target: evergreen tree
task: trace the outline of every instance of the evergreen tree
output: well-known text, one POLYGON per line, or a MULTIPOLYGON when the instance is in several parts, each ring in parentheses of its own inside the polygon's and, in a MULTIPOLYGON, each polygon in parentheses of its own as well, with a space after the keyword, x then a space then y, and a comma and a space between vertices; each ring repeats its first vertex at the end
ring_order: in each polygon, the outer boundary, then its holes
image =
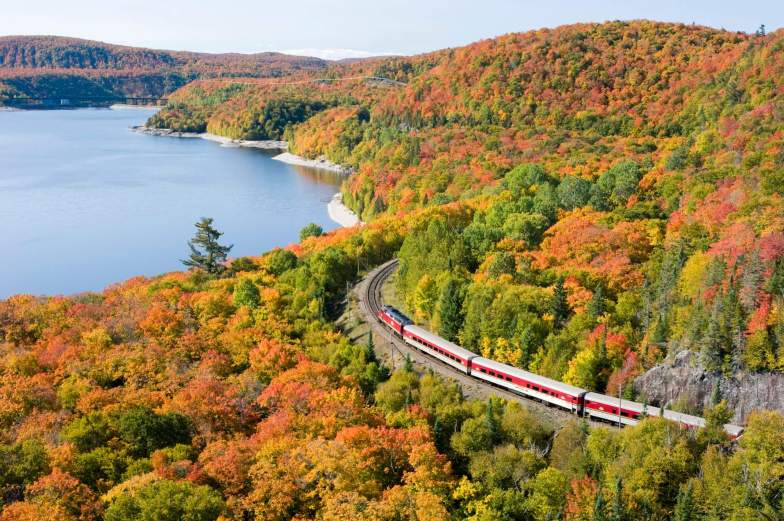
POLYGON ((772 273, 766 284, 766 290, 770 293, 781 298, 784 298, 784 256, 780 256, 775 261, 772 273))
POLYGON ((463 325, 462 304, 462 289, 458 281, 451 277, 446 283, 441 293, 439 301, 439 313, 440 321, 439 334, 448 340, 453 341, 457 340, 458 334, 463 325))
POLYGON ((310 237, 318 237, 322 235, 323 231, 322 227, 314 223, 310 223, 302 228, 299 234, 300 241, 304 241, 306 239, 310 237))
POLYGON ((568 317, 569 309, 567 299, 567 293, 564 284, 564 280, 561 276, 556 283, 553 293, 550 309, 554 319, 555 326, 559 328, 562 327, 568 317))
POLYGON ((607 516, 605 512, 605 501, 603 497, 601 486, 597 493, 592 517, 592 521, 609 521, 607 516))
POLYGON ((624 521, 625 517, 625 511, 623 502, 622 489, 622 482, 621 478, 617 478, 615 484, 614 498, 613 499, 611 515, 610 517, 611 521, 624 521))
POLYGON ((765 267, 761 259, 760 253, 759 249, 756 249, 743 259, 743 270, 740 281, 740 298, 744 311, 748 314, 752 313, 756 308, 758 304, 758 292, 763 283, 765 267))
POLYGON ((413 363, 409 354, 406 354, 406 356, 404 362, 403 370, 408 373, 414 372, 413 371, 413 363))
POLYGON ((197 230, 194 238, 190 240, 188 244, 191 251, 190 258, 181 261, 186 266, 201 269, 212 275, 220 274, 225 268, 224 264, 233 245, 225 246, 219 244, 218 240, 223 234, 212 227, 213 219, 204 217, 195 225, 197 230))
POLYGON ((500 438, 500 429, 499 420, 495 411, 493 400, 489 399, 487 402, 485 413, 485 422, 487 427, 490 434, 491 439, 495 442, 500 438))
POLYGON ((690 482, 679 490, 676 504, 672 519, 675 521, 691 521, 696 518, 692 487, 690 482))
POLYGON ((712 391, 711 398, 711 406, 715 406, 720 403, 722 399, 721 396, 721 391, 719 383, 717 382, 712 391))
POLYGON ((605 311, 605 304, 602 285, 597 285, 589 302, 588 301, 587 309, 588 313, 592 318, 596 319, 603 315, 605 311))

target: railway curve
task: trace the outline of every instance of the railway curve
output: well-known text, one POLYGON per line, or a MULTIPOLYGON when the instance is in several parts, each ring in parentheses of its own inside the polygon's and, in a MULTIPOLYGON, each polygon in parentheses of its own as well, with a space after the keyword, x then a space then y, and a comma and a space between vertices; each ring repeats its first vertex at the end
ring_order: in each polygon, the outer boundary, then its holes
MULTIPOLYGON (((401 365, 406 358, 410 359, 416 370, 421 373, 430 370, 459 384, 465 397, 485 399, 491 396, 496 396, 522 404, 540 417, 554 426, 559 426, 572 419, 578 419, 575 415, 561 409, 515 393, 471 377, 438 360, 431 357, 413 348, 394 335, 388 328, 382 326, 376 317, 382 305, 382 286, 394 272, 399 264, 396 258, 373 269, 354 289, 362 319, 368 324, 375 338, 374 347, 379 358, 387 360, 393 368, 401 365)), ((594 425, 607 425, 585 418, 588 423, 594 425)))

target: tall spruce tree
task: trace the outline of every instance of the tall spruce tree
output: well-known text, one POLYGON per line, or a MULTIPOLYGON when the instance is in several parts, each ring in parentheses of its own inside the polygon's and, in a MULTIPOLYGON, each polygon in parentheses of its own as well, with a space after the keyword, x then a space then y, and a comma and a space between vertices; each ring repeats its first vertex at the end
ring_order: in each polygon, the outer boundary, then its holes
POLYGON ((613 521, 623 521, 626 519, 625 508, 623 500, 623 487, 621 477, 616 479, 610 519, 613 521))
POLYGON ((597 319, 605 313, 605 303, 602 284, 597 284, 590 300, 587 305, 587 309, 588 313, 593 319, 597 319))
POLYGON ((551 302, 551 311, 554 320, 554 324, 559 328, 563 326, 568 317, 569 309, 567 298, 567 292, 564 285, 564 280, 561 276, 557 281, 555 285, 551 302))
POLYGON ((676 505, 672 516, 673 521, 690 521, 696 518, 692 487, 691 483, 689 483, 679 489, 676 505))
POLYGON ((600 487, 597 493, 596 499, 594 505, 593 514, 590 521, 609 521, 605 511, 606 506, 601 487, 600 487))
POLYGON ((446 283, 441 293, 439 301, 439 310, 440 324, 439 333, 445 338, 450 341, 455 341, 463 324, 462 303, 462 289, 459 282, 451 277, 446 283))
POLYGON ((202 217, 200 221, 194 225, 197 230, 195 236, 188 242, 191 252, 189 258, 181 261, 186 266, 201 269, 212 275, 218 275, 224 271, 227 256, 234 245, 223 246, 217 241, 223 234, 215 229, 212 225, 213 218, 202 217))

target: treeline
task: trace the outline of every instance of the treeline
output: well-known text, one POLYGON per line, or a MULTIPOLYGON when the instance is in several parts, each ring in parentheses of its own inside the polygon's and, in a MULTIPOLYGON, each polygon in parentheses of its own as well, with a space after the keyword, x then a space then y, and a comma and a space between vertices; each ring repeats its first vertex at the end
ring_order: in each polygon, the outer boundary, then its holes
POLYGON ((89 70, 137 70, 160 71, 182 68, 192 72, 214 73, 254 76, 267 76, 270 72, 289 73, 299 70, 314 70, 326 68, 326 62, 317 58, 286 55, 272 52, 253 54, 215 54, 147 49, 116 45, 81 39, 50 36, 0 36, 0 69, 66 69, 89 70))
POLYGON ((0 37, 0 88, 5 88, 5 95, 0 101, 21 97, 58 98, 97 96, 122 96, 161 97, 198 78, 232 77, 257 78, 286 76, 306 71, 319 71, 327 68, 327 62, 316 58, 283 55, 279 53, 239 54, 208 54, 127 47, 80 39, 44 36, 19 36, 15 37, 0 37))

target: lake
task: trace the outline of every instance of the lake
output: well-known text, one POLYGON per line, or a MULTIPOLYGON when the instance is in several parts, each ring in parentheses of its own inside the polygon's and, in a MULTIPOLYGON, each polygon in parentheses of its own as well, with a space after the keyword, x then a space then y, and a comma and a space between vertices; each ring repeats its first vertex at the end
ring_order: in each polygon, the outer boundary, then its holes
POLYGON ((76 110, 0 112, 0 299, 17 293, 64 294, 96 290, 136 275, 153 275, 183 268, 180 261, 190 253, 187 244, 195 229, 193 224, 202 216, 214 217, 216 227, 225 233, 221 242, 234 244, 231 257, 253 255, 297 241, 300 228, 313 221, 327 230, 337 228, 327 214, 326 204, 339 187, 339 174, 289 165, 271 159, 275 153, 256 149, 222 147, 207 140, 149 136, 132 132, 128 127, 141 124, 153 113, 153 109, 88 109, 76 110))

